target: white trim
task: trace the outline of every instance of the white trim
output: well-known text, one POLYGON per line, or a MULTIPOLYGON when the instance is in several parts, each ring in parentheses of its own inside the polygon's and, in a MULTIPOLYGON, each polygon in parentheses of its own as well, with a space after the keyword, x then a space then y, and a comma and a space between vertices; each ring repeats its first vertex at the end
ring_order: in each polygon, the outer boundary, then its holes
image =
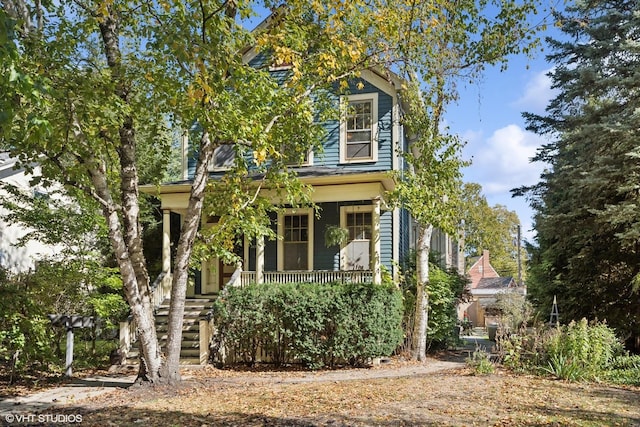
POLYGON ((381 215, 381 198, 378 197, 373 200, 372 225, 372 246, 370 249, 372 264, 372 269, 374 273, 373 280, 374 284, 381 284, 381 243, 380 239, 381 235, 380 231, 381 215))
POLYGON ((273 72, 280 71, 284 71, 292 69, 294 67, 291 65, 270 65, 268 69, 268 71, 273 72))
POLYGON ((340 141, 340 163, 365 163, 376 162, 378 159, 378 123, 379 119, 378 114, 378 92, 368 93, 340 96, 340 133, 339 137, 340 141), (346 115, 349 103, 355 101, 371 101, 372 105, 371 144, 371 156, 366 158, 348 159, 346 154, 347 152, 346 135, 347 131, 346 126, 346 115))
MULTIPOLYGON (((297 163, 292 163, 288 164, 288 166, 295 167, 300 167, 313 166, 314 158, 314 154, 313 156, 314 151, 310 148, 307 153, 307 159, 305 162, 297 163)), ((283 147, 282 150, 286 150, 286 147, 283 147)))
POLYGON ((313 257, 314 253, 313 249, 314 245, 314 212, 313 208, 289 208, 278 212, 277 227, 278 240, 277 241, 277 271, 284 271, 284 217, 288 215, 308 215, 308 249, 307 253, 308 259, 307 271, 313 271, 314 266, 313 257))
POLYGON ((253 46, 245 52, 242 59, 244 64, 247 64, 253 60, 259 53, 257 46, 253 46))
POLYGON ((264 236, 259 236, 256 240, 256 264, 255 268, 256 276, 256 283, 260 284, 264 282, 264 276, 265 264, 264 255, 265 245, 264 236))
POLYGON ((398 101, 397 96, 392 96, 392 166, 392 170, 399 170, 401 162, 400 161, 402 147, 400 144, 402 140, 401 137, 402 128, 400 116, 400 109, 398 101))
POLYGON ((395 79, 392 74, 390 76, 394 82, 391 82, 387 79, 384 78, 377 73, 373 71, 369 70, 363 70, 360 77, 367 81, 387 94, 395 98, 396 95, 400 88, 401 83, 396 76, 395 79))

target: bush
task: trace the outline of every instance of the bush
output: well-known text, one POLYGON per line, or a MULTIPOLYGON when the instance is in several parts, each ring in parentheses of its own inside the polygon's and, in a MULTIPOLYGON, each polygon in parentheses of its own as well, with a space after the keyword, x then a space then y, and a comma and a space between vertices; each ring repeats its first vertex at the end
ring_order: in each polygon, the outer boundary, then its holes
POLYGON ((500 344, 500 351, 504 365, 517 371, 539 372, 552 375, 558 378, 568 380, 589 380, 605 378, 611 376, 609 372, 615 368, 616 361, 625 360, 617 358, 623 354, 623 348, 614 331, 604 323, 598 322, 588 323, 585 318, 580 321, 556 328, 539 328, 531 333, 526 333, 523 327, 518 334, 502 337, 500 344))
POLYGON ((279 365, 290 363, 301 363, 312 368, 335 365, 339 363, 362 364, 369 358, 391 354, 402 340, 401 320, 402 314, 402 294, 392 286, 365 284, 306 284, 255 284, 240 288, 228 288, 223 296, 214 303, 213 318, 216 331, 214 339, 214 354, 226 355, 226 362, 254 363, 259 360, 267 360, 279 365))
POLYGON ((545 346, 546 358, 548 362, 559 359, 564 359, 566 364, 574 367, 577 372, 574 376, 589 379, 597 378, 606 371, 614 357, 622 353, 623 349, 622 345, 615 335, 614 331, 604 323, 595 322, 590 324, 584 318, 578 322, 573 322, 556 330, 557 332, 551 335, 545 346))
MULTIPOLYGON (((454 270, 444 270, 435 263, 435 253, 434 258, 429 265, 429 283, 426 289, 429 297, 427 336, 427 348, 443 348, 458 339, 458 335, 453 333, 458 323, 456 305, 465 299, 465 287, 468 282, 467 278, 459 274, 454 270)), ((403 279, 402 286, 404 298, 404 309, 403 328, 405 332, 405 347, 409 350, 413 328, 413 321, 415 312, 416 290, 416 254, 413 250, 407 258, 403 272, 403 279)))
POLYGON ((472 355, 466 359, 467 365, 474 369, 476 375, 486 375, 494 373, 495 369, 494 364, 490 361, 489 356, 485 349, 477 347, 472 355))
POLYGON ((629 385, 640 386, 640 355, 625 355, 621 356, 618 356, 613 359, 609 368, 605 375, 606 380, 613 383, 629 385))
POLYGON ((46 365, 53 360, 53 354, 51 350, 51 343, 53 339, 53 333, 48 319, 41 306, 27 288, 14 283, 0 282, 0 364, 10 369, 12 373, 19 373, 30 368, 34 365, 46 365))

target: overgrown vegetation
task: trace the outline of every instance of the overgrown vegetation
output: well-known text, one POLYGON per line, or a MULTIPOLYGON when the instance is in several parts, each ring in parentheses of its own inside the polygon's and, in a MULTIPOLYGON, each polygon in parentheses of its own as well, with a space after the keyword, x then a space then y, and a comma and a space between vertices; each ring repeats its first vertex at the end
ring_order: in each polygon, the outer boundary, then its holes
MULTIPOLYGON (((427 349, 434 349, 444 348, 458 337, 454 332, 458 321, 456 309, 457 304, 466 298, 465 287, 468 281, 454 270, 443 270, 432 260, 429 270, 429 283, 427 287, 429 302, 427 333, 427 349)), ((408 257, 403 273, 402 289, 404 298, 404 309, 403 326, 406 336, 406 347, 411 341, 411 336, 413 329, 413 322, 415 310, 416 286, 416 256, 414 251, 408 257)), ((437 254, 431 254, 435 260, 437 254)))
POLYGON ((466 360, 467 365, 474 369, 474 372, 478 375, 483 375, 490 374, 494 373, 495 369, 494 364, 490 361, 489 356, 485 348, 477 347, 475 350, 466 360))
POLYGON ((522 325, 529 324, 534 312, 533 307, 530 302, 526 300, 526 296, 514 289, 503 292, 497 294, 495 298, 495 302, 487 306, 485 310, 485 315, 490 315, 497 316, 501 326, 506 332, 518 330, 522 325))
POLYGON ((640 357, 627 355, 614 330, 603 322, 589 322, 585 319, 558 327, 541 327, 528 329, 525 324, 516 334, 505 334, 500 337, 498 345, 503 363, 507 367, 517 372, 523 372, 550 375, 560 379, 574 381, 589 380, 606 381, 623 384, 640 385, 640 357))
POLYGON ((317 368, 339 364, 362 365, 370 358, 390 355, 402 340, 401 320, 402 316, 402 295, 393 285, 290 283, 286 284, 254 284, 244 287, 227 288, 224 296, 216 301, 213 311, 213 318, 217 331, 214 341, 214 355, 218 361, 249 363, 268 361, 279 366, 292 363, 301 363, 311 368, 317 368))
POLYGON ((43 262, 35 271, 18 275, 11 274, 4 270, 0 271, 0 369, 9 375, 9 383, 30 371, 57 371, 63 368, 64 361, 66 332, 64 328, 51 326, 47 314, 66 314, 94 316, 99 319, 94 328, 76 330, 75 366, 96 368, 107 366, 109 352, 114 348, 117 342, 117 322, 125 315, 127 308, 121 294, 122 284, 117 275, 108 269, 85 271, 84 279, 80 280, 81 272, 70 268, 67 263, 43 262))

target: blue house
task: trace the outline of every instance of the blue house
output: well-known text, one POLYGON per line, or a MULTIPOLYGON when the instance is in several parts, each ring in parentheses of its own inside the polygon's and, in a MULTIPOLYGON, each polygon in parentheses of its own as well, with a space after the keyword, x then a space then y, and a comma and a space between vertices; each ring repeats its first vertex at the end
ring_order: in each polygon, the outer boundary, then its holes
MULTIPOLYGON (((250 241, 246 237, 236 250, 242 261, 237 265, 228 265, 215 258, 205 260, 188 285, 181 358, 184 363, 206 363, 208 359, 208 346, 211 329, 204 317, 212 301, 224 287, 251 283, 350 282, 382 283, 383 273, 397 279, 400 266, 414 245, 415 223, 405 209, 389 207, 385 200, 386 194, 396 186, 389 172, 404 170, 403 153, 409 143, 402 124, 403 107, 401 93, 402 81, 390 71, 370 68, 351 82, 347 90, 332 94, 332 102, 343 112, 339 118, 323 123, 326 133, 320 153, 309 151, 301 163, 293 167, 301 181, 311 188, 311 200, 318 209, 284 206, 270 217, 274 232, 280 237, 276 240, 258 239, 250 241), (325 239, 328 229, 338 230, 345 238, 338 244, 328 244, 325 239)), ((168 312, 168 299, 171 282, 171 234, 180 224, 179 218, 187 209, 195 167, 187 136, 182 141, 182 181, 161 185, 159 189, 148 187, 143 191, 158 194, 163 214, 163 271, 167 273, 153 295, 157 309, 156 324, 161 338, 163 333, 162 324, 168 312)), ((440 254, 444 265, 451 267, 461 265, 460 272, 464 267, 464 261, 454 240, 436 230, 432 240, 432 251, 440 254)), ((233 165, 235 152, 232 146, 217 147, 209 167, 210 179, 218 179, 233 165)), ((267 68, 278 77, 287 73, 287 67, 270 67, 269 57, 255 49, 247 49, 244 60, 251 66, 267 68)), ((127 354, 135 335, 130 323, 122 322, 121 327, 121 349, 127 354)), ((217 220, 203 216, 201 228, 214 227, 217 220)))
MULTIPOLYGON (((403 108, 400 94, 402 81, 390 71, 371 69, 363 72, 357 80, 352 81, 346 95, 334 95, 334 101, 344 112, 339 119, 324 123, 326 133, 322 153, 309 152, 304 162, 295 168, 300 180, 312 187, 312 200, 319 209, 319 216, 310 208, 285 208, 271 219, 279 240, 245 241, 240 249, 242 265, 226 265, 216 259, 204 262, 188 290, 188 296, 214 296, 233 279, 234 284, 281 282, 380 282, 383 270, 396 277, 399 267, 413 245, 415 226, 407 211, 399 208, 390 208, 385 202, 385 194, 395 187, 389 172, 403 170, 402 152, 407 146, 407 139, 401 121, 403 108), (324 232, 331 227, 341 228, 348 237, 341 245, 326 245, 324 232)), ((190 184, 195 168, 195 160, 189 156, 189 142, 186 137, 183 141, 183 181, 161 186, 159 195, 164 216, 165 247, 162 255, 166 272, 170 267, 169 239, 172 213, 181 215, 186 209, 189 198, 190 184)), ((433 240, 433 251, 442 255, 444 265, 455 266, 461 258, 454 242, 448 236, 435 232, 433 240)), ((221 175, 234 159, 232 147, 222 146, 216 150, 210 170, 212 180, 221 175)), ((266 56, 249 49, 246 59, 250 65, 262 66, 266 56)), ((282 66, 272 72, 283 72, 282 66)), ((203 221, 202 227, 213 226, 203 221)))

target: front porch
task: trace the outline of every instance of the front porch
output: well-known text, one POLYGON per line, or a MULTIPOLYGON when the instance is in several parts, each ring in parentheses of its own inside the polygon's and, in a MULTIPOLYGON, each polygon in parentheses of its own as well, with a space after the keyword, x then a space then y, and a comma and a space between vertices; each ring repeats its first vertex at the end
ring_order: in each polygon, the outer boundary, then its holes
MULTIPOLYGON (((237 249, 239 260, 237 265, 226 265, 215 259, 206 260, 195 274, 187 294, 192 297, 217 295, 226 285, 244 285, 252 283, 311 282, 325 283, 338 281, 343 283, 364 282, 380 283, 383 269, 395 276, 398 262, 404 257, 410 239, 408 222, 398 209, 387 209, 382 197, 393 186, 387 174, 378 172, 366 172, 321 176, 316 171, 302 179, 313 187, 312 200, 317 209, 284 207, 270 216, 274 233, 280 237, 274 241, 263 238, 241 240, 237 249), (327 229, 341 229, 347 236, 344 241, 333 245, 326 238, 327 229)), ((175 235, 188 204, 190 186, 184 183, 162 185, 159 193, 163 215, 163 271, 168 272, 162 287, 166 289, 171 272, 171 249, 176 243, 175 235), (170 239, 174 229, 174 240, 170 239)), ((202 228, 215 227, 213 219, 203 217, 202 228)))

